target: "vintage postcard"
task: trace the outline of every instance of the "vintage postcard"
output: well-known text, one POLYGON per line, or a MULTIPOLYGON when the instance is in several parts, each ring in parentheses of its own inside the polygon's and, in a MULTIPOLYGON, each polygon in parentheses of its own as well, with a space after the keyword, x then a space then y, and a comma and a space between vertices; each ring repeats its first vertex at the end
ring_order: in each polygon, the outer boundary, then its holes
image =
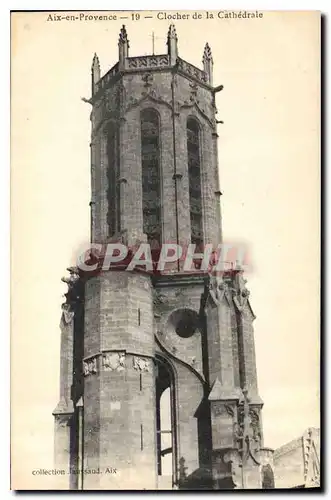
POLYGON ((320 115, 321 13, 314 11, 154 11, 48 11, 11 13, 11 205, 12 234, 11 261, 11 489, 18 490, 202 490, 296 488, 320 488, 320 115))

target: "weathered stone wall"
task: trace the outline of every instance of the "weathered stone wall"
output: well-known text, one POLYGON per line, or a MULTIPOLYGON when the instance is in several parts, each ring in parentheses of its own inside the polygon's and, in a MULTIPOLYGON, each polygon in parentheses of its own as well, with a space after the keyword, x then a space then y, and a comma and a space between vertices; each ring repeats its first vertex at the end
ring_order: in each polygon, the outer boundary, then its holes
POLYGON ((129 484, 129 475, 133 470, 142 477, 149 477, 145 487, 155 487, 156 483, 155 390, 153 357, 154 351, 152 308, 152 295, 149 282, 150 277, 126 272, 113 272, 109 271, 93 278, 86 283, 85 340, 84 365, 85 378, 84 401, 84 446, 87 468, 98 468, 103 472, 108 468, 117 468, 117 474, 86 475, 86 487, 116 489, 121 484, 129 484))

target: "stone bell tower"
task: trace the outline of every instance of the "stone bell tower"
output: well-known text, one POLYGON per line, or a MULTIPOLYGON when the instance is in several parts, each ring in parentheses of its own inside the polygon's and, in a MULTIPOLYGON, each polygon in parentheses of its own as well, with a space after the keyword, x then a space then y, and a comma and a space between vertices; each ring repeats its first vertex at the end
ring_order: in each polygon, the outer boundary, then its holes
MULTIPOLYGON (((188 272, 179 261, 177 268, 156 273, 143 269, 130 272, 120 265, 112 269, 89 273, 77 268, 69 268, 68 289, 62 315, 61 374, 60 402, 55 410, 55 455, 57 467, 72 472, 60 478, 64 487, 75 489, 200 489, 262 488, 265 474, 272 474, 272 451, 264 448, 261 417, 262 402, 258 392, 253 331, 254 318, 242 270, 236 268, 217 276, 200 270, 196 262, 188 272)), ((203 54, 203 70, 180 58, 175 27, 171 24, 167 37, 167 52, 160 55, 130 56, 126 27, 121 28, 118 44, 119 61, 101 77, 99 59, 94 55, 92 66, 92 97, 87 101, 92 105, 91 170, 91 242, 101 244, 118 241, 132 248, 140 242, 147 242, 157 251, 163 243, 175 243, 185 248, 192 243, 200 253, 210 244, 215 249, 222 241, 217 150, 216 94, 222 87, 213 85, 213 62, 211 48, 206 44, 203 54)))

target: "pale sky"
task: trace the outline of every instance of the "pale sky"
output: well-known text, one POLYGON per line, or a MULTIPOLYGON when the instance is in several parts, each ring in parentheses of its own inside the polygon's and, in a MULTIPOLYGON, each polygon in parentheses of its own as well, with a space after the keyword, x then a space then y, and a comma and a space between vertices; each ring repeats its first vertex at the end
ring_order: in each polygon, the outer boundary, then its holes
MULTIPOLYGON (((224 240, 247 243, 253 260, 253 270, 246 277, 253 309, 257 317, 255 324, 256 353, 260 395, 264 401, 263 417, 265 445, 274 448, 300 435, 308 426, 319 426, 319 141, 319 13, 269 13, 256 20, 215 20, 176 21, 180 57, 200 67, 204 45, 208 41, 214 55, 214 85, 224 84, 224 90, 217 95, 218 119, 225 122, 219 126, 219 162, 224 240)), ((12 16, 12 378, 12 427, 13 462, 22 481, 32 481, 31 468, 53 466, 53 411, 59 399, 60 337, 59 320, 66 286, 60 281, 80 245, 89 240, 90 162, 90 106, 80 99, 90 96, 90 69, 94 51, 99 55, 103 75, 117 60, 118 34, 123 21, 47 22, 48 13, 18 13, 12 16)), ((151 54, 151 32, 155 32, 155 53, 166 53, 166 36, 170 21, 126 20, 131 55, 151 54)))

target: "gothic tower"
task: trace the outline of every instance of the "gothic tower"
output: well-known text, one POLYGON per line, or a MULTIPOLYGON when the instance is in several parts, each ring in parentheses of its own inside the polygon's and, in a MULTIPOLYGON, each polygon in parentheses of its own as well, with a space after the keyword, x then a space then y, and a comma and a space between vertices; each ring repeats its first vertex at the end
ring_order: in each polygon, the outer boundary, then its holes
MULTIPOLYGON (((253 331, 253 315, 242 270, 235 268, 217 276, 208 271, 201 271, 196 258, 190 271, 184 270, 182 261, 178 261, 175 269, 152 272, 142 266, 130 272, 121 265, 91 273, 69 267, 68 290, 61 320, 61 378, 60 401, 55 411, 55 455, 57 468, 70 469, 72 473, 61 478, 64 487, 75 489, 201 489, 262 488, 264 472, 272 473, 272 451, 263 447, 261 415, 262 403, 258 391, 253 331)), ((216 94, 223 86, 213 87, 213 61, 210 46, 205 44, 202 70, 179 57, 176 29, 171 24, 167 37, 167 54, 130 57, 127 32, 123 25, 118 42, 119 61, 102 77, 98 57, 94 56, 92 66, 92 96, 88 102, 92 105, 91 172, 91 243, 104 244, 119 241, 131 249, 145 241, 157 252, 163 243, 175 243, 184 248, 193 243, 199 253, 209 245, 215 249, 222 241, 217 146, 216 94)))

